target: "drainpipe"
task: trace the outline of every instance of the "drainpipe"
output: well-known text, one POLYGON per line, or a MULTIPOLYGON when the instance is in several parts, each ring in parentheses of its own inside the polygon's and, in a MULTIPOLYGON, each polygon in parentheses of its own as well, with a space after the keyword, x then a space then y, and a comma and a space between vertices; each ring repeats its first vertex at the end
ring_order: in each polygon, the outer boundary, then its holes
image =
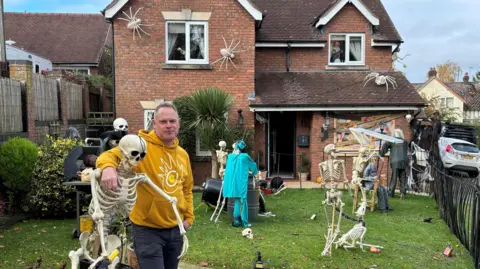
POLYGON ((116 100, 115 73, 115 50, 114 31, 114 26, 113 19, 110 20, 110 21, 112 28, 112 79, 113 83, 112 96, 113 96, 112 101, 113 117, 115 120, 116 116, 116 100))
POLYGON ((289 72, 290 70, 290 53, 291 47, 289 42, 287 43, 286 54, 286 71, 289 72))

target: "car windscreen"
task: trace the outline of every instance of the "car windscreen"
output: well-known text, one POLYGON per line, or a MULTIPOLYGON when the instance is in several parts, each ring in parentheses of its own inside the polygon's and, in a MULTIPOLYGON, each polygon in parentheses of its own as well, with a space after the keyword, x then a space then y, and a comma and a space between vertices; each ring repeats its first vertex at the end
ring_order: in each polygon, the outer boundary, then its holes
POLYGON ((479 153, 480 152, 477 146, 475 145, 466 144, 460 143, 455 143, 451 146, 456 150, 464 152, 477 153, 479 153))

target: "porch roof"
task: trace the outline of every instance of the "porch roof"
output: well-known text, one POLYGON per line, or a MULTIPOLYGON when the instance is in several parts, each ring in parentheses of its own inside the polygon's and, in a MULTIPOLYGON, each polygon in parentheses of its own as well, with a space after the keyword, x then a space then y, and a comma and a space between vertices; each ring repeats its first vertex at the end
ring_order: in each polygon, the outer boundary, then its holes
POLYGON ((257 72, 255 78, 255 100, 250 103, 251 108, 283 108, 287 110, 321 110, 358 110, 359 108, 375 110, 415 109, 426 106, 425 102, 413 86, 401 72, 378 72, 382 75, 392 76, 398 85, 395 90, 389 82, 388 93, 385 85, 378 86, 373 79, 364 86, 364 79, 371 71, 319 71, 315 72, 257 72))

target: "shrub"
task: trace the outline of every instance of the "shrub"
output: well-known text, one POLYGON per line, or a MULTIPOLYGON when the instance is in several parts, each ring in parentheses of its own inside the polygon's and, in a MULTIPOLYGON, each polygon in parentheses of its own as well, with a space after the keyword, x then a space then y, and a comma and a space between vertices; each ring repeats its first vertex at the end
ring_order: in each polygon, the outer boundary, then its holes
POLYGON ((38 148, 38 159, 34 171, 34 179, 29 197, 31 205, 40 216, 46 217, 63 216, 73 214, 76 208, 75 195, 74 187, 63 185, 64 175, 64 160, 73 148, 82 144, 82 142, 75 139, 67 139, 61 138, 55 139, 47 135, 47 141, 38 148))
POLYGON ((32 179, 32 174, 37 157, 37 149, 36 145, 27 139, 18 137, 10 139, 1 146, 0 151, 0 177, 3 181, 3 185, 7 187, 7 191, 10 205, 15 206, 19 205, 23 199, 25 194, 30 190, 32 179))
POLYGON ((184 96, 174 99, 173 103, 177 108, 180 119, 180 124, 181 124, 179 133, 178 137, 179 141, 181 147, 185 149, 189 154, 194 154, 191 156, 194 156, 196 148, 196 140, 195 129, 188 127, 195 119, 195 115, 193 111, 189 108, 190 96, 184 96))

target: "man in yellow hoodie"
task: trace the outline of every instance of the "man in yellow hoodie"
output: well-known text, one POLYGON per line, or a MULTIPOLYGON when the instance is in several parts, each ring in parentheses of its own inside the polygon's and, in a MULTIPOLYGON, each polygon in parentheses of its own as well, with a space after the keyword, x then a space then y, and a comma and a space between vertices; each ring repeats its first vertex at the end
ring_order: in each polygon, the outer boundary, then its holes
MULTIPOLYGON (((178 136, 180 121, 176 107, 172 104, 164 102, 156 107, 153 121, 154 131, 140 130, 139 134, 147 143, 147 153, 145 157, 133 171, 140 173, 146 173, 153 183, 163 190, 169 195, 178 199, 177 207, 184 221, 183 225, 187 230, 194 222, 192 186, 193 188, 193 177, 189 157, 186 151, 179 146, 178 136)), ((134 207, 130 214, 130 218, 133 228, 134 248, 137 255, 140 268, 145 269, 166 269, 177 268, 179 262, 177 258, 181 253, 183 242, 178 228, 176 216, 170 203, 146 184, 138 184, 137 189, 137 199, 134 207)), ((108 189, 116 189, 118 185, 117 174, 116 170, 122 157, 121 150, 117 147, 101 154, 97 160, 97 168, 102 169, 101 184, 108 189)))

